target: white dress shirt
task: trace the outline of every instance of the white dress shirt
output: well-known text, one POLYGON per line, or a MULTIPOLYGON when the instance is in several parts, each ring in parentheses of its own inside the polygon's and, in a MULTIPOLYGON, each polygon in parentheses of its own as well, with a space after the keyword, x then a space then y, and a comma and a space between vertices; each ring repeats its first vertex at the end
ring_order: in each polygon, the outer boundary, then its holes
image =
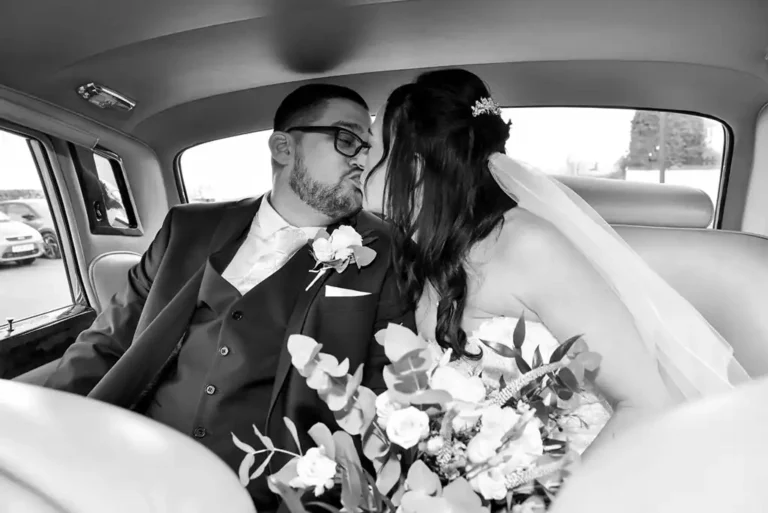
POLYGON ((221 275, 244 295, 279 269, 296 254, 298 250, 317 235, 321 227, 293 227, 271 206, 268 194, 262 200, 246 238, 229 264, 221 275))

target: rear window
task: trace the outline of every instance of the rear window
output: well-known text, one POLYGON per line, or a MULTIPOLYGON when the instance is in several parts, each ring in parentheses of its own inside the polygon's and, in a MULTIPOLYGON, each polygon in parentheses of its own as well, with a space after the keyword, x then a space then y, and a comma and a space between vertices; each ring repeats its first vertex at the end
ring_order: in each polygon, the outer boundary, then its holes
MULTIPOLYGON (((503 117, 512 122, 511 134, 506 148, 507 154, 553 175, 583 176, 619 180, 686 185, 705 191, 717 208, 722 178, 726 135, 725 125, 706 117, 672 112, 607 108, 535 107, 503 109, 503 117)), ((222 201, 261 195, 271 189, 271 171, 268 139, 272 131, 266 130, 202 144, 184 151, 180 156, 179 169, 188 202, 222 201)))

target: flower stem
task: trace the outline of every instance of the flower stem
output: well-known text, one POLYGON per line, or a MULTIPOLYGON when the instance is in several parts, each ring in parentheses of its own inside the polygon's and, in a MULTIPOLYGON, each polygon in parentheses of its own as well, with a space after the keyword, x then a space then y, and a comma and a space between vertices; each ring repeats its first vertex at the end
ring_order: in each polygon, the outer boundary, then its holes
POLYGON ((318 271, 316 276, 312 281, 307 287, 304 291, 308 291, 320 278, 328 269, 326 266, 318 271))
POLYGON ((256 455, 268 452, 271 453, 282 453, 290 456, 297 457, 301 457, 301 455, 285 450, 276 448, 272 449, 265 449, 254 452, 253 454, 256 455))

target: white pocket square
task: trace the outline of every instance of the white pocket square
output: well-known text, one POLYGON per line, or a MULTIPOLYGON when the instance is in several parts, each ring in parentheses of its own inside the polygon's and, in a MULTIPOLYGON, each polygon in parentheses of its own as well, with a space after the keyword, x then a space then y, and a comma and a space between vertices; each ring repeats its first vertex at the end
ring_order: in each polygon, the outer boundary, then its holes
POLYGON ((367 296, 371 293, 336 287, 330 286, 325 286, 325 297, 356 297, 367 296))

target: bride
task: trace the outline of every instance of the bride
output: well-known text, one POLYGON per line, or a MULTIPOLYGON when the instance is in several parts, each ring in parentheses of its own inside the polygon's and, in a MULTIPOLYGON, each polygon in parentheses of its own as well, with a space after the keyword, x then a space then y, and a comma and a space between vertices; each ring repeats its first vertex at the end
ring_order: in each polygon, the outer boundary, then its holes
POLYGON ((749 377, 734 359, 731 348, 689 303, 657 276, 583 200, 547 175, 529 168, 503 155, 510 131, 483 81, 462 68, 428 72, 393 91, 375 120, 364 180, 366 208, 384 214, 395 226, 394 266, 406 296, 416 308, 420 334, 452 352, 459 366, 486 366, 492 351, 472 342, 468 336, 485 321, 498 317, 523 318, 540 333, 535 343, 561 342, 579 333, 603 359, 595 381, 598 396, 607 403, 596 444, 678 402, 731 389, 749 377))

